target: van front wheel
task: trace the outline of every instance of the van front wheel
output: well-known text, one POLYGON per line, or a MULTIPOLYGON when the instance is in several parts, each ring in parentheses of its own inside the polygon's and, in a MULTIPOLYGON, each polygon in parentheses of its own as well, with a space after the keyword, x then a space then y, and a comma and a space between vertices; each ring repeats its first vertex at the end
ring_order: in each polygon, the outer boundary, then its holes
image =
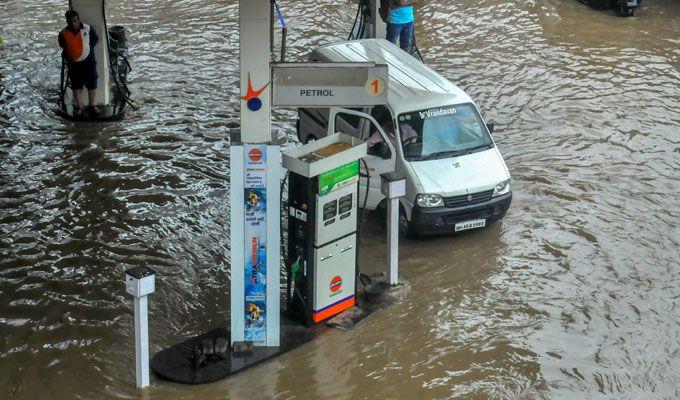
POLYGON ((415 239, 419 236, 412 222, 409 221, 406 215, 404 208, 400 204, 399 221, 399 233, 409 239, 415 239))
MULTIPOLYGON (((419 236, 414 226, 408 219, 406 215, 404 207, 400 203, 399 212, 398 225, 400 237, 405 237, 409 239, 415 239, 419 236)), ((375 211, 377 214, 377 218, 380 225, 385 229, 387 228, 387 208, 386 201, 384 200, 380 202, 375 211)))

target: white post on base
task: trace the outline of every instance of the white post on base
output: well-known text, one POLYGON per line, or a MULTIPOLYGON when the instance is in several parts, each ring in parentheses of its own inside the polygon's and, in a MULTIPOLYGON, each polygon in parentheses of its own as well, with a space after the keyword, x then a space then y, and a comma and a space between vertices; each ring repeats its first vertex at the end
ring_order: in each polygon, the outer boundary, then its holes
POLYGON ((145 267, 136 267, 126 271, 126 291, 134 296, 135 345, 135 366, 136 386, 139 389, 149 386, 150 381, 149 368, 148 303, 148 295, 155 291, 155 271, 145 267))
POLYGON ((394 286, 394 285, 398 284, 398 259, 399 223, 399 198, 390 198, 388 201, 388 208, 387 212, 388 216, 387 223, 387 244, 388 248, 387 261, 389 270, 390 284, 394 286))
POLYGON ((405 196, 405 178, 395 173, 387 173, 381 175, 381 191, 387 198, 387 242, 388 252, 387 257, 390 283, 393 287, 399 283, 398 269, 399 255, 398 243, 399 241, 399 198, 405 196))

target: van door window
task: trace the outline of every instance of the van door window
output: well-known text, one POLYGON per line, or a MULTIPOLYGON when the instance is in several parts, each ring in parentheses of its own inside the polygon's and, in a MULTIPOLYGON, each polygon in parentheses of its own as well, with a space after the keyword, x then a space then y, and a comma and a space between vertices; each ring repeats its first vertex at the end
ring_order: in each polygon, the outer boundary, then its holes
MULTIPOLYGON (((361 139, 361 132, 362 120, 364 119, 357 115, 340 112, 341 113, 336 114, 335 121, 335 132, 341 132, 361 139)), ((349 109, 351 110, 361 112, 361 108, 349 109)))
MULTIPOLYGON (((335 132, 341 132, 367 141, 367 150, 368 154, 382 158, 391 158, 391 153, 390 148, 386 143, 375 124, 368 119, 357 115, 340 112, 335 116, 335 132), (361 132, 367 132, 367 134, 361 134, 361 132)), ((384 125, 391 126, 391 122, 384 125)), ((360 108, 354 111, 361 111, 360 108)), ((393 129, 391 134, 394 135, 393 129)))
MULTIPOLYGON (((378 105, 373 108, 370 115, 376 120, 392 143, 394 148, 396 149, 397 145, 396 135, 393 123, 393 118, 388 108, 382 105, 378 105)), ((373 124, 368 124, 367 135, 368 154, 383 157, 385 154, 385 150, 389 151, 388 147, 380 134, 373 124)))

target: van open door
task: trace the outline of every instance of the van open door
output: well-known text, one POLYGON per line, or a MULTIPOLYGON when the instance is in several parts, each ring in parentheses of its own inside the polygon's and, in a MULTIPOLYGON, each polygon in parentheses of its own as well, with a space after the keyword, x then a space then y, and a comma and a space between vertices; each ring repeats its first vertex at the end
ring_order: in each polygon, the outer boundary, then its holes
MULTIPOLYGON (((373 117, 363 112, 342 108, 332 108, 329 115, 328 126, 328 135, 340 132, 356 137, 368 142, 368 155, 362 159, 366 162, 369 178, 360 177, 360 189, 359 206, 373 211, 384 197, 381 191, 381 174, 394 171, 396 164, 396 150, 393 141, 373 117), (369 180, 368 195, 366 198, 367 182, 369 180), (355 127, 359 129, 348 129, 347 127, 355 127)), ((365 170, 362 164, 359 170, 365 170)))

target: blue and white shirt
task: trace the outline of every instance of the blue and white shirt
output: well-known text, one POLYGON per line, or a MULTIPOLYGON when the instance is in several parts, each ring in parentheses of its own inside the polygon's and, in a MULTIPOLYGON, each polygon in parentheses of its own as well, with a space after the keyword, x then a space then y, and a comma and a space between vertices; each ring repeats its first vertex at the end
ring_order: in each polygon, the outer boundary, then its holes
POLYGON ((405 24, 409 23, 414 22, 414 15, 413 6, 404 6, 400 7, 397 7, 390 10, 388 21, 393 24, 405 24))

